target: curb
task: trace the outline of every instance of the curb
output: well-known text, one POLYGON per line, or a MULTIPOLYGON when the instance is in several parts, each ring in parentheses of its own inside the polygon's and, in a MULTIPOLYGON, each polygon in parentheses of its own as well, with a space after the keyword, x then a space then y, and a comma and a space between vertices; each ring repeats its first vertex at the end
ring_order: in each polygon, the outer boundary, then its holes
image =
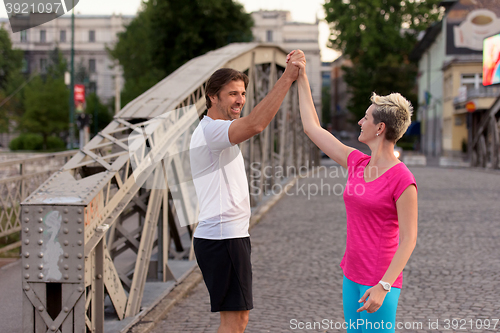
MULTIPOLYGON (((201 272, 196 265, 193 270, 162 299, 150 309, 146 309, 144 314, 137 322, 130 325, 120 332, 125 333, 149 333, 155 327, 158 322, 162 320, 175 305, 179 301, 187 296, 203 279, 201 272)), ((270 198, 252 214, 249 225, 249 229, 258 224, 267 211, 282 198, 285 192, 294 185, 299 178, 307 177, 308 174, 304 176, 296 176, 287 183, 281 193, 270 198)))

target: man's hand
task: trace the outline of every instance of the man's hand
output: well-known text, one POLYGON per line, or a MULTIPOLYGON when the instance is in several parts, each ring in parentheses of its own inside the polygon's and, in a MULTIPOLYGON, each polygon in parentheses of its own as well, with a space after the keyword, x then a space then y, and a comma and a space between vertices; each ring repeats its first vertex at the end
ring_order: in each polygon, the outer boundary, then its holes
POLYGON ((302 50, 292 50, 287 56, 287 61, 286 59, 287 65, 285 71, 283 75, 285 75, 289 76, 294 82, 298 77, 300 68, 296 65, 292 63, 297 62, 301 62, 305 64, 305 56, 302 50))

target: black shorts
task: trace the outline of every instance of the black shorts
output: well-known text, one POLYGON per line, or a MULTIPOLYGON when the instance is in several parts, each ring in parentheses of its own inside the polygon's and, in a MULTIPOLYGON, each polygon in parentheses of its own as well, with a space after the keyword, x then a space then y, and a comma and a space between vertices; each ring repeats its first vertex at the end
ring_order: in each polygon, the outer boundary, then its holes
POLYGON ((237 311, 250 310, 253 308, 252 285, 252 275, 250 253, 251 255, 251 245, 249 236, 244 238, 240 238, 217 240, 213 240, 198 238, 194 238, 193 242, 195 255, 206 285, 210 295, 211 307, 211 312, 228 311, 237 311))

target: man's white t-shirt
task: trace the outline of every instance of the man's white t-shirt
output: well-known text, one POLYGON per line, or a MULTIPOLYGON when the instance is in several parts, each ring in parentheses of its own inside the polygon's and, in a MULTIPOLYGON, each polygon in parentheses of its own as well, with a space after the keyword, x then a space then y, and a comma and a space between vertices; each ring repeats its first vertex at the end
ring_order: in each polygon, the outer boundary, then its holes
POLYGON ((251 215, 248 184, 242 155, 237 145, 233 145, 229 140, 228 131, 232 121, 228 120, 214 120, 205 115, 192 135, 190 146, 190 160, 192 176, 200 206, 200 213, 198 219, 199 224, 194 233, 194 237, 215 240, 248 237, 249 220, 251 215))

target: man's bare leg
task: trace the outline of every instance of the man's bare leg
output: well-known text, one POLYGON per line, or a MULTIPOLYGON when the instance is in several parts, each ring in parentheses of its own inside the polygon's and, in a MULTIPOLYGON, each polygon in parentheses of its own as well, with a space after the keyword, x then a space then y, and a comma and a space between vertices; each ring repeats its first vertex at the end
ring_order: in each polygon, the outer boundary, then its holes
POLYGON ((249 317, 249 309, 244 311, 221 311, 220 313, 221 323, 217 332, 218 333, 243 333, 247 325, 249 317))

